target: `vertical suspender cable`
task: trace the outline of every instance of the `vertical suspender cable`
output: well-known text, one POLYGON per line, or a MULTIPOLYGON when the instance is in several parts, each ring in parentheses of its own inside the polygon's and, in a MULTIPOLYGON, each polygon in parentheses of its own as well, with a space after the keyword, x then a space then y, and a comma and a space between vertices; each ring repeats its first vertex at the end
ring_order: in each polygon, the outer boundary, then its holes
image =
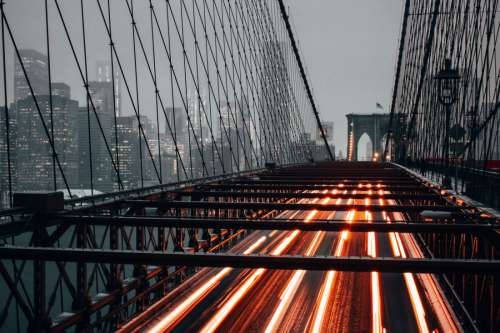
POLYGON ((298 64, 300 73, 305 86, 309 101, 311 104, 315 118, 326 148, 329 156, 332 161, 334 158, 329 145, 327 141, 325 132, 322 125, 319 117, 319 113, 313 98, 312 94, 305 72, 295 40, 286 11, 283 0, 277 0, 279 4, 281 14, 284 21, 285 25, 291 44, 294 54, 298 64))

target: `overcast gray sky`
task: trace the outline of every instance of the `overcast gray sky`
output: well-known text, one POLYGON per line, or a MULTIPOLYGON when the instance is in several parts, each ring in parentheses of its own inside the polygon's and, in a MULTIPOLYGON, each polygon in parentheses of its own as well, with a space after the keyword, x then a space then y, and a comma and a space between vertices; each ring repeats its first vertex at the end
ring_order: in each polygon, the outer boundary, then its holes
MULTIPOLYGON (((345 113, 388 112, 392 88, 403 1, 399 0, 286 0, 295 32, 322 117, 335 122, 334 144, 345 153, 347 127, 345 113), (384 111, 374 108, 378 101, 385 107, 384 111)), ((33 48, 44 52, 45 48, 43 12, 43 1, 17 0, 7 2, 6 10, 19 46, 33 48)), ((82 101, 84 96, 83 85, 65 37, 53 2, 49 2, 50 27, 52 35, 53 79, 71 84, 73 98, 82 101)), ((95 1, 85 2, 88 20, 95 19, 96 24, 87 24, 90 80, 94 79, 96 60, 107 59, 109 55, 108 43, 95 1)), ((129 80, 133 77, 129 17, 124 3, 119 0, 110 2, 116 7, 113 16, 114 38, 129 80)), ((70 33, 75 41, 78 55, 82 58, 79 5, 79 1, 59 1, 65 14, 70 33)), ((146 77, 140 82, 142 106, 153 105, 153 87, 144 62, 139 59, 139 72, 146 77)), ((149 11, 146 2, 136 1, 138 23, 148 42, 149 11)), ((168 86, 169 78, 167 56, 158 56, 159 86, 163 83, 168 86)), ((157 0, 160 22, 164 22, 165 3, 157 0)), ((132 109, 124 90, 122 96, 125 112, 130 114, 132 109)), ((176 48, 178 52, 173 55, 174 61, 181 67, 182 53, 176 48)), ((13 59, 9 59, 8 77, 12 76, 13 59)), ((157 34, 157 45, 161 45, 157 34)), ((12 97, 11 86, 8 93, 12 97)), ((14 56, 11 50, 7 55, 14 56)))
POLYGON ((378 101, 384 106, 384 112, 388 112, 391 97, 403 5, 402 0, 288 0, 289 10, 306 67, 322 117, 335 122, 334 137, 336 147, 345 153, 347 130, 346 113, 362 113, 383 112, 374 108, 378 101))

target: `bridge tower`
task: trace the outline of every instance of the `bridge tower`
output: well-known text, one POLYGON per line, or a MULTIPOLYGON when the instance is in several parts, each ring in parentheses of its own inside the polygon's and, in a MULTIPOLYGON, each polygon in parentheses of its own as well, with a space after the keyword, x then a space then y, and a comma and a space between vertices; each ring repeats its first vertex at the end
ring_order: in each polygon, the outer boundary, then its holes
POLYGON ((347 156, 349 161, 357 161, 357 149, 358 143, 362 135, 366 133, 373 145, 373 154, 375 155, 382 156, 384 148, 383 144, 383 140, 389 130, 390 114, 347 114, 348 133, 347 156))

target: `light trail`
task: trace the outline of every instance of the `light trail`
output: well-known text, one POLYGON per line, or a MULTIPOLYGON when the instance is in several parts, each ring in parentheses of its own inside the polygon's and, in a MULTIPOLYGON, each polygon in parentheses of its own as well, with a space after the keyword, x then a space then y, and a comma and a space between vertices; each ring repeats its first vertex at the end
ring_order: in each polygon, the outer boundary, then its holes
MULTIPOLYGON (((313 326, 311 332, 317 333, 321 331, 327 307, 328 301, 331 295, 336 274, 336 271, 332 270, 327 272, 326 277, 320 292, 321 297, 319 302, 316 308, 315 315, 313 322, 313 326)), ((341 256, 344 246, 345 242, 348 237, 349 231, 342 231, 339 241, 334 252, 334 256, 341 256)), ((347 213, 345 220, 349 221, 347 223, 352 223, 356 211, 352 210, 347 213)))
MULTIPOLYGON (((185 316, 187 312, 200 302, 200 300, 218 285, 234 268, 225 268, 218 273, 203 284, 178 305, 150 329, 147 331, 150 333, 155 333, 164 332, 168 330, 183 317, 185 316)), ((269 238, 273 237, 276 233, 276 231, 269 233, 269 236, 263 236, 260 238, 243 252, 243 254, 249 254, 251 253, 260 246, 269 238)), ((292 213, 289 219, 294 218, 299 212, 299 211, 292 213)), ((317 198, 312 201, 315 202, 317 198)))
MULTIPOLYGON (((298 270, 294 272, 294 273, 288 285, 280 297, 280 302, 278 306, 274 312, 265 330, 266 333, 274 332, 278 323, 281 320, 283 313, 288 307, 300 284, 301 283, 306 272, 305 270, 298 270)), ((310 256, 314 254, 319 246, 324 237, 325 232, 317 232, 312 242, 306 251, 306 256, 310 256)), ((338 198, 335 203, 335 205, 339 203, 342 199, 338 198)), ((330 213, 327 219, 331 219, 329 218, 336 213, 330 213)), ((326 204, 330 200, 326 200, 321 203, 326 204)), ((332 194, 335 194, 337 190, 332 190, 332 194)), ((316 211, 312 211, 308 216, 309 216, 316 211)))
MULTIPOLYGON (((438 287, 437 283, 433 275, 429 274, 420 274, 418 277, 420 278, 421 284, 425 290, 429 302, 435 313, 443 332, 460 332, 460 331, 456 324, 458 320, 450 311, 442 293, 438 287)), ((412 257, 422 258, 424 257, 411 235, 401 234, 404 240, 412 257)))
MULTIPOLYGON (((421 274, 418 276, 424 289, 429 302, 438 320, 441 327, 444 332, 461 332, 456 324, 457 320, 450 311, 438 287, 434 277, 430 274, 421 274)), ((430 332, 425 319, 425 311, 423 307, 421 299, 416 286, 414 274, 408 273, 404 273, 405 277, 409 284, 408 288, 414 312, 416 316, 421 316, 417 318, 420 332, 430 332), (413 293, 415 299, 411 298, 413 293)), ((424 256, 415 241, 412 235, 396 233, 396 245, 402 258, 406 258, 407 255, 403 246, 403 241, 408 249, 412 258, 423 258, 424 256)), ((397 221, 403 221, 403 216, 399 213, 394 213, 394 216, 397 221)), ((392 223, 389 217, 387 219, 388 223, 392 223)), ((391 247, 393 247, 391 240, 391 247)))
POLYGON ((259 268, 251 274, 249 278, 242 284, 232 296, 208 323, 202 328, 200 332, 215 332, 221 323, 244 296, 258 280, 267 269, 259 268))
MULTIPOLYGON (((370 274, 371 285, 372 307, 372 332, 377 333, 382 333, 384 330, 382 322, 382 306, 380 284, 379 277, 379 273, 373 270, 370 274)), ((374 232, 369 232, 367 242, 367 249, 368 255, 374 258, 377 257, 376 238, 374 232)), ((365 211, 365 219, 368 223, 372 223, 372 215, 369 211, 365 211)))
MULTIPOLYGON (((281 319, 284 311, 287 309, 300 284, 301 283, 306 272, 305 270, 296 270, 293 275, 284 291, 280 297, 280 302, 278 306, 274 312, 265 330, 265 333, 270 333, 275 331, 277 325, 281 319)), ((309 246, 306 252, 305 256, 310 256, 314 254, 317 250, 321 241, 322 241, 326 232, 317 232, 312 242, 309 246)))
MULTIPOLYGON (((215 332, 220 325, 243 298, 248 291, 253 287, 267 269, 261 268, 253 272, 237 290, 216 313, 204 327, 199 332, 206 333, 215 332)), ((295 230, 289 234, 270 254, 273 255, 281 255, 296 238, 301 233, 300 230, 295 230)), ((318 212, 316 209, 309 212, 304 221, 306 223, 313 219, 318 212)), ((320 204, 326 204, 331 199, 327 197, 320 204)), ((319 199, 314 199, 313 203, 317 201, 319 199)))
MULTIPOLYGON (((169 313, 164 317, 153 327, 149 331, 149 333, 156 333, 163 332, 168 329, 174 324, 190 309, 199 302, 199 300, 221 282, 223 278, 227 276, 233 269, 231 268, 224 268, 218 273, 193 292, 193 293, 180 304, 176 306, 174 310, 169 313)), ((263 236, 254 243, 243 252, 243 254, 250 254, 267 240, 268 236, 263 236)))
MULTIPOLYGON (((290 270, 282 274, 270 274, 266 268, 240 270, 236 275, 235 269, 227 267, 222 269, 204 269, 197 279, 189 280, 179 292, 169 293, 170 298, 177 298, 176 303, 164 303, 150 314, 151 319, 159 311, 164 312, 148 323, 155 326, 149 332, 168 332, 181 326, 190 330, 194 328, 201 332, 214 332, 226 330, 245 331, 257 329, 267 333, 295 328, 309 332, 320 332, 329 329, 370 330, 375 333, 386 333, 383 323, 389 327, 402 319, 393 317, 388 308, 403 300, 405 316, 403 324, 412 325, 420 332, 460 332, 456 323, 457 319, 450 306, 434 275, 402 273, 407 292, 399 295, 386 288, 386 275, 372 270, 369 275, 364 273, 362 278, 345 276, 340 272, 332 270, 323 275, 317 274, 310 280, 306 270, 290 270), (356 319, 352 322, 341 322, 345 318, 356 319), (386 297, 390 300, 395 298, 396 302, 385 303, 386 297), (198 311, 203 311, 203 315, 196 319, 198 311), (433 315, 431 319, 426 317, 426 312, 433 315), (359 314, 365 318, 358 322, 359 314), (407 301, 408 297, 411 304, 411 311, 407 301), (367 296, 369 287, 371 298, 367 296), (428 327, 431 323, 437 327, 428 327)), ((374 232, 353 235, 347 230, 341 230, 330 244, 335 242, 334 248, 329 248, 329 254, 334 256, 361 255, 365 252, 371 259, 383 254, 387 244, 395 257, 408 258, 420 258, 425 257, 412 234, 387 232, 388 239, 374 232), (352 237, 352 245, 346 242, 352 237)), ((372 223, 376 216, 381 216, 386 223, 404 222, 403 214, 390 212, 370 213, 369 209, 375 205, 398 204, 396 200, 383 199, 385 185, 378 183, 369 184, 365 181, 351 190, 342 189, 342 183, 330 191, 317 190, 305 191, 319 194, 317 199, 293 199, 294 202, 308 202, 362 204, 361 211, 348 211, 343 220, 349 223, 354 221, 372 223), (358 199, 348 198, 348 193, 363 195, 358 199), (334 198, 339 193, 344 193, 346 199, 334 198), (379 198, 369 198, 378 194, 379 198)), ((326 242, 328 233, 323 231, 315 232, 271 230, 265 233, 260 231, 232 252, 244 254, 258 252, 278 256, 290 253, 311 256, 316 254, 322 243, 326 242)), ((318 210, 306 211, 281 211, 280 218, 301 220, 306 223, 320 218, 318 210)))
MULTIPOLYGON (((426 316, 425 311, 415 280, 413 273, 402 273, 407 287, 414 314, 416 318, 418 329, 420 333, 428 333, 429 331, 428 325, 425 316, 426 316)), ((407 258, 407 256, 402 242, 399 233, 392 232, 389 236, 394 255, 403 258, 407 258)), ((386 216, 387 223, 391 223, 390 217, 386 216)))

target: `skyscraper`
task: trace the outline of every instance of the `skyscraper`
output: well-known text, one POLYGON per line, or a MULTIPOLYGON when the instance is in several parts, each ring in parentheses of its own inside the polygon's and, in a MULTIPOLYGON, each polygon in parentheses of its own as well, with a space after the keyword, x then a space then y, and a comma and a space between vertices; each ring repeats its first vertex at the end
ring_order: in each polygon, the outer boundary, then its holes
POLYGON ((8 207, 9 203, 9 189, 15 190, 16 186, 15 159, 15 143, 16 119, 12 108, 8 108, 8 116, 6 113, 5 107, 0 107, 0 123, 2 127, 0 130, 0 208, 8 207), (7 123, 7 115, 9 119, 9 131, 5 126, 7 123), (10 158, 10 178, 9 175, 9 156, 10 158), (10 152, 8 150, 10 145, 10 152), (7 138, 7 132, 9 135, 7 138))
MULTIPOLYGON (((53 144, 69 187, 76 187, 77 171, 77 160, 76 119, 78 107, 78 102, 65 97, 56 95, 52 96, 52 109, 49 95, 39 95, 34 97, 30 96, 18 101, 15 106, 18 130, 16 141, 16 170, 18 178, 18 190, 24 191, 43 190, 49 191, 54 190, 53 163, 53 151, 42 121, 42 116, 50 135, 53 137, 53 144), (41 118, 37 108, 37 104, 40 109, 41 118), (53 117, 50 116, 53 111, 53 117)), ((57 189, 65 188, 62 175, 56 164, 56 183, 57 189)))
MULTIPOLYGON (((59 161, 70 187, 77 185, 77 160, 76 119, 78 107, 77 101, 70 100, 70 87, 63 83, 51 83, 52 99, 49 95, 48 62, 47 56, 35 50, 29 49, 20 49, 21 63, 15 54, 14 75, 14 102, 11 108, 11 147, 13 147, 11 157, 12 162, 11 169, 13 176, 13 191, 54 190, 54 173, 53 150, 48 135, 53 136, 53 142, 59 161), (30 92, 32 88, 34 95, 30 92)), ((62 174, 56 165, 56 187, 60 189, 65 187, 62 174)))
POLYGON ((48 83, 48 73, 47 56, 33 49, 21 49, 19 51, 23 65, 19 62, 16 53, 14 56, 15 60, 14 69, 14 101, 16 102, 24 99, 31 95, 28 83, 23 69, 23 66, 28 78, 35 95, 47 95, 49 90, 48 83))
MULTIPOLYGON (((120 176, 124 189, 129 189, 137 187, 139 185, 140 177, 140 162, 136 155, 139 150, 138 145, 138 133, 135 116, 117 117, 117 124, 118 146, 114 145, 113 148, 113 154, 118 153, 120 176)), ((115 190, 118 190, 118 185, 115 183, 115 190)))
POLYGON ((186 167, 189 167, 187 163, 188 159, 188 153, 186 147, 188 147, 188 127, 185 109, 178 107, 167 107, 166 111, 170 128, 166 122, 165 127, 165 131, 166 141, 165 145, 168 152, 175 157, 175 176, 177 172, 181 172, 181 162, 178 155, 177 155, 175 143, 177 143, 177 147, 179 150, 179 154, 186 167))
POLYGON ((78 138, 80 154, 79 169, 79 179, 80 187, 84 189, 90 189, 92 185, 96 189, 103 192, 108 192, 113 190, 113 185, 116 180, 116 176, 111 161, 110 151, 114 142, 113 123, 113 90, 111 82, 103 82, 91 81, 89 84, 90 95, 95 109, 95 113, 90 100, 88 111, 86 106, 79 109, 78 116, 78 138))
MULTIPOLYGON (((96 61, 96 78, 97 82, 112 82, 113 78, 111 64, 109 61, 96 61)), ((115 65, 114 70, 114 82, 115 98, 116 116, 118 117, 122 115, 121 109, 122 105, 121 104, 121 77, 120 72, 115 65)))
MULTIPOLYGON (((321 122, 326 138, 327 142, 331 143, 333 140, 334 129, 334 125, 333 121, 323 121, 321 122)), ((324 144, 324 142, 321 131, 318 126, 317 128, 316 126, 316 141, 320 144, 324 144)))
POLYGON ((52 95, 63 97, 69 99, 71 96, 70 86, 64 83, 56 82, 51 84, 52 95))
POLYGON ((239 104, 234 102, 222 103, 220 107, 220 115, 217 123, 218 135, 221 137, 223 161, 226 171, 231 170, 235 171, 239 168, 234 164, 235 159, 238 163, 240 170, 244 170, 247 159, 249 163, 252 157, 251 119, 247 105, 243 104, 241 108, 239 104))
POLYGON ((291 116, 291 106, 289 103, 292 99, 288 69, 288 53, 285 43, 276 41, 264 42, 261 48, 262 67, 262 71, 260 83, 262 92, 260 102, 260 106, 263 110, 262 115, 263 117, 261 125, 261 138, 267 137, 271 155, 266 158, 274 160, 279 156, 286 156, 288 153, 282 150, 290 150, 289 144, 291 141, 290 124, 293 120, 291 116), (278 123, 279 133, 274 133, 267 131, 268 122, 278 123))
POLYGON ((208 144, 209 132, 207 124, 207 120, 204 113, 206 104, 203 94, 200 94, 196 91, 190 91, 188 94, 188 112, 191 124, 191 125, 188 124, 186 118, 186 128, 188 143, 188 147, 190 148, 188 161, 190 170, 192 170, 192 177, 197 178, 202 177, 205 171, 208 171, 207 160, 208 159, 205 155, 205 146, 208 144))

